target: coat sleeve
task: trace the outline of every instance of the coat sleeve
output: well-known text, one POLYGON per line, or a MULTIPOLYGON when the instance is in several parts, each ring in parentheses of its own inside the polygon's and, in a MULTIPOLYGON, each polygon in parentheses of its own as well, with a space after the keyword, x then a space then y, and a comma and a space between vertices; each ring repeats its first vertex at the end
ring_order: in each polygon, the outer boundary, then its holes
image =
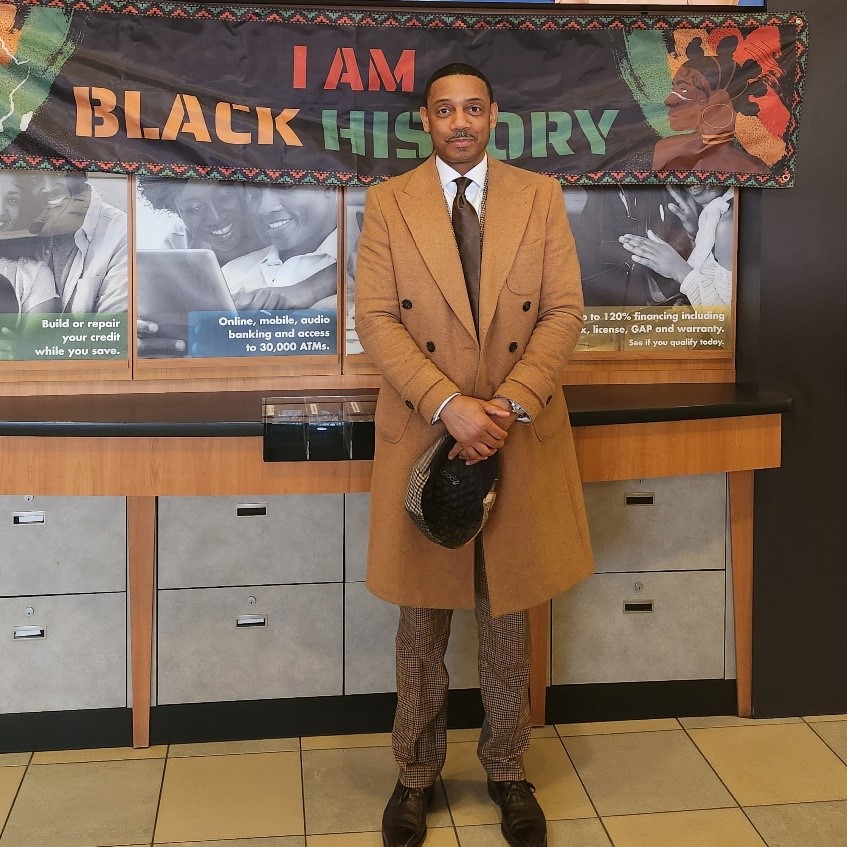
POLYGON ((367 191, 363 227, 359 241, 355 275, 356 295, 356 330, 363 347, 386 379, 406 403, 419 412, 428 423, 444 400, 460 390, 422 352, 401 321, 399 297, 391 254, 390 236, 377 191, 367 191))
POLYGON ((521 405, 533 420, 540 413, 554 393, 561 389, 565 367, 579 339, 584 318, 581 278, 574 239, 567 220, 561 187, 551 177, 547 217, 538 320, 521 357, 515 364, 495 393, 513 400, 521 405))

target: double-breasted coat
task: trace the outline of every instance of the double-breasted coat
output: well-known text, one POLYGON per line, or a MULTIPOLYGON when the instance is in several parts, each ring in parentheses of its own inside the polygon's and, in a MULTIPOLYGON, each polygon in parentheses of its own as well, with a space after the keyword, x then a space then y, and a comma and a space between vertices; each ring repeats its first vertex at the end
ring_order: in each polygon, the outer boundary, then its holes
POLYGON ((579 474, 562 385, 563 373, 583 326, 583 304, 578 263, 559 185, 553 180, 489 159, 481 270, 479 332, 477 337, 450 217, 433 156, 416 169, 368 190, 356 268, 356 327, 363 346, 384 376, 376 409, 376 443, 372 482, 367 585, 376 596, 400 605, 435 608, 470 608, 474 603, 473 543, 452 551, 427 540, 404 511, 404 496, 411 469, 421 452, 445 431, 443 423, 430 423, 441 403, 454 392, 486 399, 500 394, 519 403, 532 419, 532 424, 513 423, 501 452, 497 499, 483 533, 486 571, 493 616, 530 608, 569 588, 592 572, 593 564, 579 474))

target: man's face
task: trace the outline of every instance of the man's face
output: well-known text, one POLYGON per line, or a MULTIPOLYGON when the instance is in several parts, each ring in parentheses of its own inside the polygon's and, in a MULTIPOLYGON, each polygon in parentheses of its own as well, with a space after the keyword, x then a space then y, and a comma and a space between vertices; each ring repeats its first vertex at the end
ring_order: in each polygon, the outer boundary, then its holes
POLYGON ((38 173, 32 179, 32 190, 38 202, 43 208, 52 209, 57 209, 67 203, 70 199, 71 195, 65 175, 61 173, 38 173))
POLYGON ((491 131, 497 123, 498 108, 496 103, 491 102, 484 81, 474 76, 464 75, 451 75, 437 80, 431 87, 426 106, 420 109, 424 129, 430 134, 436 154, 446 163, 462 174, 466 173, 484 158, 491 131))
POLYGON ((178 212, 187 229, 192 236, 216 250, 231 251, 244 243, 245 237, 245 227, 249 225, 245 207, 238 189, 231 185, 196 182, 188 182, 181 194, 177 203, 178 212))
POLYGON ((13 230, 19 218, 24 194, 23 184, 18 176, 8 173, 2 173, 0 177, 0 230, 13 230))
POLYGON ((263 243, 275 246, 282 257, 313 252, 337 226, 337 204, 335 191, 322 188, 301 186, 294 187, 275 186, 262 188, 251 194, 251 205, 255 215, 257 232, 263 243))
POLYGON ((668 108, 669 122, 672 130, 679 131, 696 129, 701 123, 703 109, 708 103, 711 90, 707 80, 697 71, 683 65, 673 79, 671 94, 663 101, 668 108))

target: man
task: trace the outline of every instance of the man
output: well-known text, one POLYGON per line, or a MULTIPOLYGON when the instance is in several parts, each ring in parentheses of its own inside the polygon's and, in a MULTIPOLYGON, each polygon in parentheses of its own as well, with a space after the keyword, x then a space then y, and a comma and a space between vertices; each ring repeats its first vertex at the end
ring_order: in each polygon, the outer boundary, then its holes
POLYGON ((38 218, 29 226, 31 231, 44 236, 44 258, 54 275, 56 288, 62 304, 61 311, 67 313, 114 313, 127 311, 127 214, 103 201, 84 174, 40 172, 33 176, 33 191, 37 203, 41 205, 38 218))
POLYGON ((488 792, 501 809, 503 835, 513 847, 546 846, 546 823, 522 764, 530 735, 528 610, 564 590, 593 571, 576 458, 561 386, 565 364, 579 337, 582 321, 579 269, 559 187, 554 180, 510 167, 486 157, 486 146, 498 117, 489 82, 476 68, 457 63, 438 70, 427 83, 421 115, 436 154, 415 170, 368 190, 357 264, 357 327, 363 346, 384 375, 377 408, 367 583, 377 596, 401 606, 397 643, 398 703, 392 743, 401 774, 382 818, 385 847, 413 847, 424 840, 426 812, 446 753, 447 674, 443 662, 453 608, 475 607, 480 638, 479 671, 485 713, 478 753, 488 777, 488 792), (429 542, 404 512, 404 493, 413 463, 446 430, 457 439, 452 452, 470 462, 483 461, 499 450, 500 482, 496 504, 481 539, 454 551, 429 542), (469 248, 468 207, 473 208, 481 254, 469 248))
POLYGON ((259 240, 269 246, 230 261, 222 269, 238 309, 297 309, 334 307, 337 288, 338 207, 336 190, 302 186, 265 186, 249 196, 259 240))

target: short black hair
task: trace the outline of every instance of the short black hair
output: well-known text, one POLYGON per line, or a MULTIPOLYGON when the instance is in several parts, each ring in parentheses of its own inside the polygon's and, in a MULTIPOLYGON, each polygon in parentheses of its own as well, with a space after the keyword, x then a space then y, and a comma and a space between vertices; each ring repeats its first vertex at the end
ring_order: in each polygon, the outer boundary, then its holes
POLYGON ((457 62, 446 65, 435 71, 429 78, 426 84, 423 95, 423 106, 426 107, 432 85, 438 80, 445 77, 457 75, 463 75, 472 76, 480 79, 485 83, 490 101, 494 102, 493 90, 490 82, 483 72, 471 65, 457 62))

